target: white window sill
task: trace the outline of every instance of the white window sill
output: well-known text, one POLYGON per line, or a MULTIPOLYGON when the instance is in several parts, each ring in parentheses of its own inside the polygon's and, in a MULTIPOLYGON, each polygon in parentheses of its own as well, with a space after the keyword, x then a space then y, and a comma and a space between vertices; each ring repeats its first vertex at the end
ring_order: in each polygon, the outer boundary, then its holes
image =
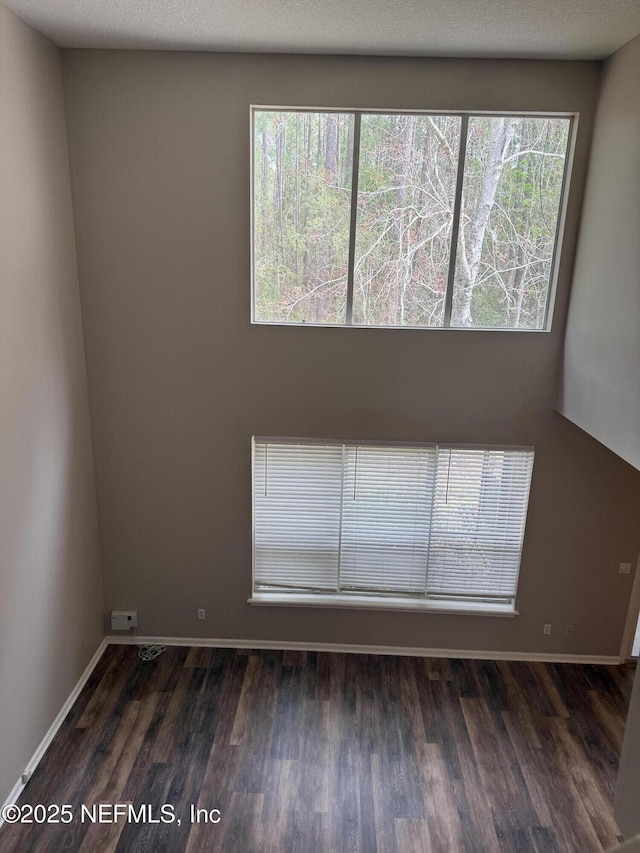
POLYGON ((276 326, 280 327, 350 329, 398 330, 421 331, 486 332, 544 333, 549 333, 552 329, 548 326, 540 328, 502 327, 460 326, 426 326, 394 325, 374 325, 335 323, 324 323, 280 321, 252 319, 250 324, 261 326, 276 326))
POLYGON ((513 605, 482 602, 471 602, 432 600, 422 600, 399 597, 395 598, 389 597, 346 595, 291 594, 263 593, 258 592, 248 599, 248 604, 262 606, 329 607, 334 608, 362 609, 443 613, 458 615, 473 615, 511 617, 519 615, 513 605))

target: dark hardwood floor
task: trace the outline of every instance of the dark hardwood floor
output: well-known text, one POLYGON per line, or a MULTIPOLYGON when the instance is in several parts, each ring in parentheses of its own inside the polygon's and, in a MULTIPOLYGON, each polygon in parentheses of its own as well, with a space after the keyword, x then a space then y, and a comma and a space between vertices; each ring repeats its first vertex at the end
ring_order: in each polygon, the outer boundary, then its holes
POLYGON ((71 805, 71 823, 10 825, 0 828, 0 851, 139 851, 251 853, 255 851, 361 851, 367 853, 538 851, 589 853, 615 845, 618 831, 612 813, 612 798, 634 668, 471 661, 340 654, 169 647, 155 662, 141 662, 134 647, 110 645, 25 790, 18 804, 71 805), (219 823, 192 822, 191 806, 219 815, 219 823), (134 813, 114 821, 115 803, 132 804, 134 813), (90 807, 103 802, 103 823, 90 807), (135 822, 145 804, 147 822, 135 822))

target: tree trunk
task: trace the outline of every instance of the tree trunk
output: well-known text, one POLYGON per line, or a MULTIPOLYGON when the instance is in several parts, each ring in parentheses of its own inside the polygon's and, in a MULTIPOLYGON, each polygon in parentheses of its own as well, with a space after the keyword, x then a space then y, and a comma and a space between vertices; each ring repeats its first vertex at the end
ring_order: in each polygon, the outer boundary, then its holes
POLYGON ((459 286, 454 303, 453 323, 457 326, 473 326, 471 307, 473 293, 477 280, 486 229, 494 202, 497 188, 504 166, 504 162, 518 122, 518 118, 502 119, 492 121, 489 159, 484 173, 478 206, 475 216, 468 229, 468 233, 464 233, 461 224, 461 237, 458 255, 459 265, 457 279, 459 286))
POLYGON ((261 203, 260 218, 262 230, 261 241, 262 252, 262 257, 266 257, 267 243, 266 201, 267 189, 267 153, 268 149, 267 144, 267 129, 265 125, 262 132, 261 137, 262 146, 261 149, 261 203))
POLYGON ((300 195, 301 187, 300 164, 301 136, 300 119, 300 115, 296 113, 295 126, 295 188, 294 211, 294 228, 295 232, 294 243, 294 252, 295 274, 299 281, 300 278, 300 264, 299 241, 301 218, 301 206, 300 195))
POLYGON ((346 152, 343 181, 343 186, 348 186, 352 183, 353 161, 354 131, 354 124, 353 120, 347 120, 347 131, 346 152))
POLYGON ((524 258, 524 254, 520 246, 515 258, 516 268, 514 276, 512 293, 515 293, 515 307, 513 323, 513 328, 519 328, 520 324, 524 294, 525 273, 524 258))
POLYGON ((338 114, 329 114, 327 118, 327 130, 326 149, 325 168, 329 180, 334 181, 337 167, 338 141, 338 114))
MULTIPOLYGON (((274 208, 276 219, 278 238, 278 260, 280 264, 285 265, 284 248, 283 217, 283 196, 284 138, 285 128, 284 124, 280 123, 275 128, 276 155, 274 189, 274 208)), ((278 270, 277 277, 277 282, 278 296, 280 296, 280 270, 278 270)))

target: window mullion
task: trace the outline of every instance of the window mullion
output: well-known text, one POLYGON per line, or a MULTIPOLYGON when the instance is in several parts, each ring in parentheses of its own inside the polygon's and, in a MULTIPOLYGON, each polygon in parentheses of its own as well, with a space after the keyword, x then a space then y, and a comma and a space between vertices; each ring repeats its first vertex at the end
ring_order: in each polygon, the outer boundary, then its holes
POLYGON ((352 325, 355 254, 357 214, 359 168, 361 125, 361 114, 357 111, 354 115, 353 141, 350 222, 347 280, 347 291, 345 325, 352 325))
POLYGON ((449 266, 444 310, 443 327, 450 327, 452 308, 458 238, 461 210, 462 192, 464 173, 469 119, 468 115, 463 115, 461 122, 460 139, 458 155, 458 163, 451 235, 449 266))
POLYGON ((340 577, 341 573, 342 553, 343 522, 344 489, 345 483, 346 461, 346 446, 343 442, 342 449, 342 472, 341 481, 340 504, 340 511, 339 516, 340 518, 338 536, 338 559, 336 585, 336 591, 339 595, 341 591, 341 582, 340 577))

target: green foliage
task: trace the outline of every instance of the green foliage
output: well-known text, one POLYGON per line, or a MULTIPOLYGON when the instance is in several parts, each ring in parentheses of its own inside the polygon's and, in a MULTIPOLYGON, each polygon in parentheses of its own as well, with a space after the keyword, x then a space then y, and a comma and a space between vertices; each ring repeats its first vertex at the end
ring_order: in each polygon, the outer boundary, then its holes
POLYGON ((346 162, 353 116, 330 114, 256 112, 254 145, 254 232, 256 316, 260 319, 284 322, 344 322, 344 291, 348 250, 351 174, 346 162))

